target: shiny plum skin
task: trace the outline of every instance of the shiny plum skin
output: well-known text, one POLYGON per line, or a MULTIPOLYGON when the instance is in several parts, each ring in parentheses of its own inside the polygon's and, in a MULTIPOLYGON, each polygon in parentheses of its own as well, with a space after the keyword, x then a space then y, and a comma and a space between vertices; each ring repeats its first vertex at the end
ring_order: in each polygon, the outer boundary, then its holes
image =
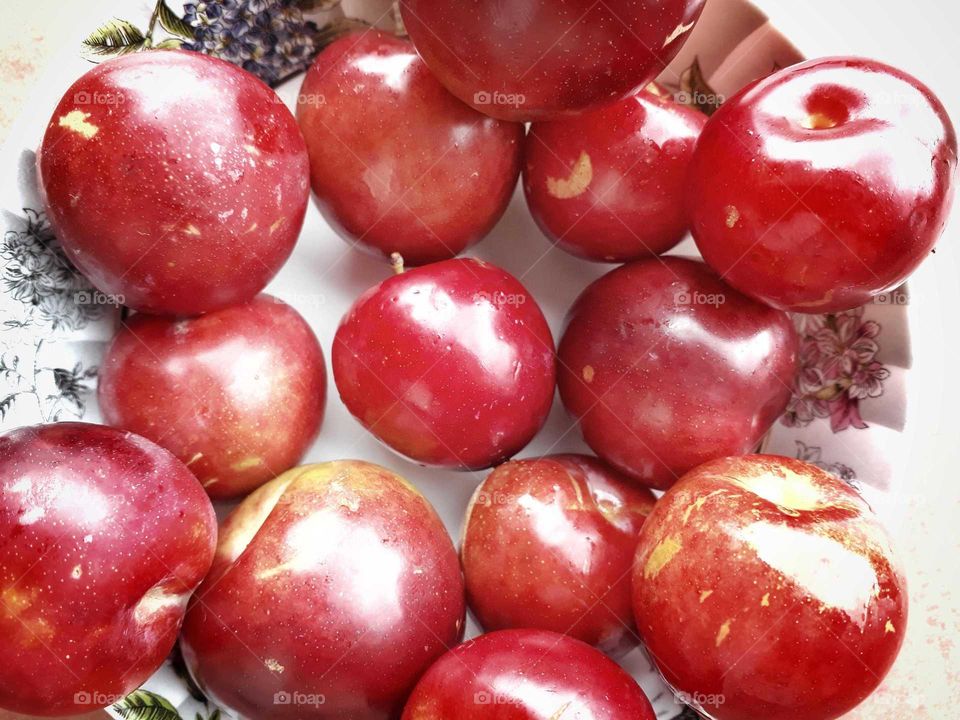
POLYGON ((693 234, 704 259, 735 288, 774 307, 802 313, 825 313, 852 309, 901 284, 932 250, 942 231, 952 203, 957 162, 956 133, 940 101, 918 80, 894 68, 866 59, 826 58, 787 68, 751 86, 723 106, 707 123, 691 165, 688 201, 693 234))
POLYGON ((168 452, 141 437, 103 426, 79 423, 59 423, 17 429, 0 436, 0 644, 6 661, 0 669, 0 707, 20 713, 46 716, 75 715, 110 705, 142 684, 162 663, 174 645, 189 598, 211 565, 216 541, 216 521, 211 503, 190 471, 168 452))
POLYGON ((333 341, 332 362, 334 378, 341 398, 349 410, 371 433, 400 454, 421 464, 461 469, 481 469, 501 463, 525 447, 544 424, 552 404, 556 383, 554 346, 550 330, 539 307, 519 281, 501 269, 477 259, 454 259, 402 272, 365 292, 345 315, 333 341))
POLYGON ((715 720, 834 720, 862 702, 881 682, 896 658, 906 630, 908 596, 905 582, 881 525, 862 498, 846 483, 808 463, 784 457, 756 455, 715 460, 692 471, 663 496, 642 529, 634 569, 634 607, 641 636, 666 680, 679 691, 717 700, 702 707, 715 720))
POLYGON ((605 655, 586 644, 564 635, 542 630, 519 629, 493 632, 466 642, 442 656, 420 680, 405 707, 401 720, 551 720, 564 717, 598 720, 654 720, 655 716, 648 700, 633 678, 605 655))
POLYGON ((304 78, 297 115, 309 151, 312 186, 322 212, 333 228, 351 244, 386 257, 398 251, 409 266, 451 258, 485 237, 505 211, 517 182, 521 164, 523 125, 488 118, 460 102, 439 84, 408 41, 377 31, 355 32, 334 42, 320 54, 304 78))
POLYGON ((462 578, 454 546, 433 507, 406 481, 382 467, 359 461, 341 461, 295 468, 255 491, 224 521, 213 567, 188 611, 181 643, 186 662, 197 682, 220 704, 252 720, 324 720, 328 719, 383 720, 396 717, 417 680, 436 658, 463 638, 465 608, 462 578))
POLYGON ((98 390, 100 408, 109 424, 140 434, 170 450, 190 468, 212 498, 229 498, 243 495, 297 464, 317 436, 323 417, 326 395, 325 363, 319 343, 305 320, 291 307, 265 294, 248 302, 191 319, 174 319, 137 314, 125 324, 113 341, 102 364, 98 390))
POLYGON ((713 458, 751 452, 787 406, 796 369, 798 342, 792 322, 786 314, 753 301, 724 284, 704 263, 683 258, 667 257, 633 262, 609 273, 588 287, 571 308, 559 349, 559 390, 566 408, 578 420, 585 440, 599 457, 644 484, 664 490, 691 468, 713 458))
POLYGON ((453 3, 446 0, 401 0, 400 6, 405 26, 424 61, 453 94, 488 115, 514 121, 540 121, 577 113, 621 98, 651 82, 679 51, 702 12, 704 0, 640 0, 608 0, 602 4, 586 0, 559 2, 552 0, 473 0, 453 3))
POLYGON ((517 460, 500 465, 480 485, 467 512, 461 550, 469 606, 484 629, 531 628, 549 630, 574 637, 617 657, 636 645, 637 637, 633 617, 630 575, 640 528, 655 504, 654 494, 594 458, 581 455, 557 455, 541 458, 517 460))
POLYGON ((38 166, 49 219, 72 262, 103 292, 117 296, 117 302, 153 314, 193 315, 251 299, 266 285, 290 255, 301 228, 309 196, 309 164, 304 143, 293 117, 267 85, 230 63, 189 51, 153 51, 126 55, 95 66, 70 87, 53 113, 38 153, 38 166))
POLYGON ((686 173, 698 137, 707 119, 703 113, 643 90, 623 100, 577 116, 531 125, 525 144, 524 190, 531 213, 544 234, 563 250, 586 259, 603 262, 624 262, 666 252, 681 240, 689 229, 685 199, 686 173))

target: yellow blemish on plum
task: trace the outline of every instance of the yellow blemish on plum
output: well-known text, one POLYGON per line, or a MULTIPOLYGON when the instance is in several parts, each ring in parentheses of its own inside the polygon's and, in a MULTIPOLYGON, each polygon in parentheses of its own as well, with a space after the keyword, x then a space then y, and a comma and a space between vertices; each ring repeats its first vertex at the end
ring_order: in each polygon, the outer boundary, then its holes
POLYGON ((682 548, 682 544, 679 538, 672 536, 663 540, 658 544, 650 555, 646 563, 644 570, 644 578, 647 579, 655 578, 664 567, 679 553, 682 548))
POLYGON ((36 593, 28 594, 11 587, 3 592, 0 596, 0 603, 9 615, 16 617, 31 606, 33 602, 33 597, 36 593))
POLYGON ((58 121, 59 126, 73 131, 88 139, 93 138, 99 130, 99 127, 87 121, 91 114, 78 110, 74 110, 60 117, 58 121))
POLYGON ((798 474, 787 468, 782 468, 783 477, 763 472, 730 480, 759 497, 777 506, 780 511, 791 516, 796 516, 803 511, 813 511, 829 507, 830 503, 821 488, 812 481, 810 477, 798 474))
POLYGON ((896 629, 892 621, 888 620, 886 623, 885 630, 886 633, 895 633, 896 629))
POLYGON ((203 457, 203 452, 197 452, 184 464, 188 467, 195 462, 199 460, 203 457))
POLYGON ((662 47, 665 48, 678 38, 687 33, 696 25, 692 22, 685 25, 681 23, 674 30, 665 40, 662 47))
POLYGON ((729 635, 732 622, 732 620, 728 620, 722 624, 717 634, 715 643, 718 648, 726 639, 729 635))
POLYGON ((269 233, 272 234, 281 227, 284 222, 284 218, 279 218, 270 225, 269 229, 269 233))
POLYGON ((684 512, 683 520, 683 524, 686 525, 693 511, 700 511, 702 508, 709 499, 723 492, 722 490, 717 490, 702 496, 698 497, 695 501, 688 506, 684 512))
POLYGON ((184 228, 183 232, 188 235, 195 236, 199 237, 201 234, 200 230, 194 224, 189 224, 184 228))
POLYGON ((258 456, 250 456, 232 464, 231 469, 238 472, 244 471, 264 464, 262 458, 258 456))
POLYGON ((560 720, 570 707, 573 701, 567 701, 564 705, 559 708, 553 715, 551 715, 549 720, 560 720))
POLYGON ((699 600, 701 604, 705 602, 713 593, 713 590, 705 590, 700 593, 699 600))
POLYGON ((214 477, 207 480, 202 483, 203 487, 208 487, 213 485, 220 481, 218 477, 214 477))
POLYGON ((558 199, 571 199, 584 193, 589 186, 593 178, 593 170, 590 156, 586 152, 582 152, 567 179, 548 177, 546 182, 548 191, 552 196, 558 199))
POLYGON ((284 673, 285 667, 275 659, 271 658, 264 661, 264 664, 267 669, 274 673, 284 673))
POLYGON ((833 118, 823 113, 815 112, 800 120, 800 125, 806 129, 812 130, 831 129, 837 126, 838 122, 833 118))
POLYGON ((257 156, 262 155, 259 149, 253 145, 247 144, 243 147, 250 155, 257 156))
POLYGON ((738 208, 732 205, 730 205, 725 208, 726 218, 725 222, 728 229, 733 229, 736 225, 741 217, 738 208))
POLYGON ((762 598, 760 603, 762 607, 769 607, 770 605, 770 594, 766 593, 762 598))
POLYGON ((245 233, 249 233, 253 232, 258 229, 258 224, 257 222, 253 222, 245 231, 245 233))
POLYGON ((585 506, 585 499, 580 485, 575 477, 568 472, 567 476, 576 498, 576 507, 582 510, 585 506))
POLYGON ((43 618, 24 616, 26 612, 33 606, 39 592, 36 588, 29 591, 10 588, 0 594, 0 615, 4 615, 14 618, 25 631, 21 637, 21 642, 30 646, 40 641, 49 641, 54 635, 53 627, 43 618))
POLYGON ((83 573, 81 565, 76 565, 71 572, 71 577, 75 579, 80 579, 83 573))
POLYGON ((582 376, 585 382, 590 383, 593 381, 595 375, 595 371, 593 367, 589 365, 585 365, 582 370, 582 376))

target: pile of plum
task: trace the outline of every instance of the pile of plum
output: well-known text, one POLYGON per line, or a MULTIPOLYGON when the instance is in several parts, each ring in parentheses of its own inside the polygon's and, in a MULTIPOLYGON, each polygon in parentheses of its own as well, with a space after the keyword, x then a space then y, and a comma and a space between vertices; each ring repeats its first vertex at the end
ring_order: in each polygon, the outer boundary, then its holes
POLYGON ((62 423, 20 428, 0 438, 0 707, 27 714, 68 715, 108 706, 143 684, 179 642, 192 678, 219 705, 249 719, 652 719, 652 707, 637 683, 614 662, 640 643, 683 703, 716 720, 828 720, 845 714, 874 691, 895 660, 906 630, 908 593, 886 533, 857 491, 805 461, 752 453, 787 406, 797 369, 798 343, 790 313, 829 313, 858 307, 900 285, 937 243, 951 205, 957 138, 942 105, 920 81, 875 61, 837 57, 804 62, 755 81, 709 117, 674 101, 653 78, 687 41, 703 1, 402 0, 408 40, 370 29, 352 31, 328 45, 305 76, 295 117, 266 85, 236 66, 193 52, 158 50, 126 55, 95 66, 66 91, 46 129, 37 159, 48 218, 71 261, 99 289, 133 310, 104 357, 98 392, 105 425, 62 423), (362 427, 415 464, 467 470, 493 469, 467 507, 459 553, 430 503, 400 475, 351 459, 297 467, 320 431, 326 399, 326 361, 313 331, 293 308, 261 292, 292 253, 312 190, 326 219, 351 245, 370 252, 390 277, 357 298, 332 340, 331 368, 340 398, 362 427), (571 308, 558 346, 535 299, 509 271, 459 254, 486 236, 504 212, 521 174, 528 207, 542 230, 560 248, 588 260, 622 264, 589 286, 571 308), (542 429, 557 391, 596 457, 561 455, 513 460, 542 429), (664 256, 691 230, 704 261, 664 256), (211 498, 241 500, 218 530, 211 498), (467 606, 487 634, 462 644, 467 606))

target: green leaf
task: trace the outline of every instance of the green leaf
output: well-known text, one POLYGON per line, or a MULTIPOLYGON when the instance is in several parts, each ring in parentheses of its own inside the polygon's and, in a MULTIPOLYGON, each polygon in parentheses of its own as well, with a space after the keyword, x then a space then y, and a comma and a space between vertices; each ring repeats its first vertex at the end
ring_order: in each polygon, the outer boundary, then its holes
POLYGON ((173 49, 178 49, 182 47, 183 41, 178 38, 168 38, 154 44, 154 49, 166 50, 173 49))
POLYGON ((167 700, 158 694, 144 690, 136 690, 128 695, 122 700, 112 706, 113 710, 126 720, 182 720, 175 707, 167 700))
POLYGON ((83 45, 94 54, 99 56, 122 55, 144 49, 148 44, 147 38, 138 28, 128 21, 115 19, 105 24, 93 32, 83 41, 83 45))
POLYGON ((159 0, 157 8, 158 18, 160 24, 166 31, 183 39, 190 40, 194 40, 195 35, 193 27, 180 17, 168 6, 164 0, 159 0))
POLYGON ((3 420, 15 401, 18 394, 14 393, 0 400, 0 420, 3 420))

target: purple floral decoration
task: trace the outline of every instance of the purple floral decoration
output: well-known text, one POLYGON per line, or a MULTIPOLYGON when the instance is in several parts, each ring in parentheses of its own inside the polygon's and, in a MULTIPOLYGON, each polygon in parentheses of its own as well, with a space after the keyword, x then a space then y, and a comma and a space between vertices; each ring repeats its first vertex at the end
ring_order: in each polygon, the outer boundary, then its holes
POLYGON ((860 415, 860 401, 883 395, 883 382, 890 377, 890 372, 876 358, 880 348, 877 339, 881 330, 880 324, 871 320, 863 321, 864 308, 825 315, 796 315, 794 319, 800 338, 800 366, 793 396, 782 419, 783 424, 790 427, 804 427, 816 419, 830 418, 831 430, 838 432, 851 427, 862 429, 868 427, 860 415))
POLYGON ((331 41, 356 24, 341 18, 331 20, 322 27, 304 17, 303 8, 328 10, 337 6, 341 0, 201 0, 184 3, 182 14, 174 10, 167 0, 157 0, 146 27, 121 19, 112 19, 98 28, 83 41, 86 52, 95 57, 107 57, 154 49, 184 49, 203 53, 234 63, 273 86, 308 68, 314 56, 331 41))
POLYGON ((211 2, 187 2, 184 6, 184 20, 193 30, 194 38, 184 42, 182 47, 214 56, 237 64, 273 86, 291 75, 306 69, 314 56, 324 44, 321 32, 314 22, 305 21, 297 2, 290 0, 218 0, 211 2))

